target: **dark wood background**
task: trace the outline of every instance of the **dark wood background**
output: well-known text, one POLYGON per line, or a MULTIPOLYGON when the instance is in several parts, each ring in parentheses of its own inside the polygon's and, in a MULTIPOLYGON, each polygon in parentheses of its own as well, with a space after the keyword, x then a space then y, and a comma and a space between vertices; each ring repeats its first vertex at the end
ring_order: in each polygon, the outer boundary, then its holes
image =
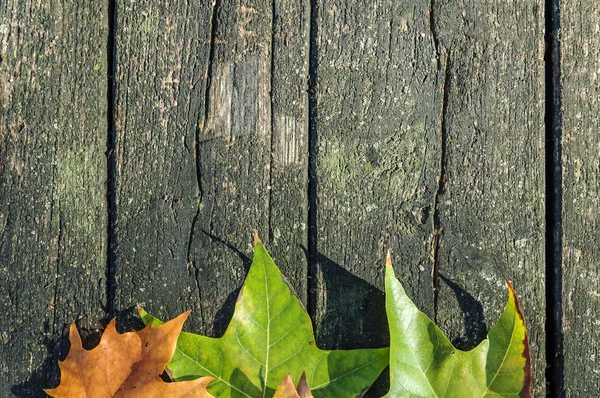
MULTIPOLYGON (((127 328, 135 326, 132 308, 137 303, 164 319, 194 309, 184 329, 216 337, 225 330, 252 255, 252 233, 256 229, 313 317, 318 346, 331 349, 385 346, 388 342, 383 296, 384 251, 392 249, 396 272, 410 295, 460 349, 474 347, 496 321, 507 299, 503 277, 514 281, 530 331, 534 396, 546 395, 545 368, 549 365, 550 396, 559 396, 562 379, 568 396, 585 398, 600 394, 598 309, 599 305, 600 107, 600 4, 592 0, 429 0, 358 0, 36 1, 4 0, 0 5, 0 396, 44 396, 40 389, 58 384, 57 362, 68 351, 67 327, 75 319, 84 332, 101 328, 116 314, 127 328), (432 267, 439 271, 439 291, 432 290, 432 267)), ((368 396, 379 396, 386 392, 385 374, 368 396)))

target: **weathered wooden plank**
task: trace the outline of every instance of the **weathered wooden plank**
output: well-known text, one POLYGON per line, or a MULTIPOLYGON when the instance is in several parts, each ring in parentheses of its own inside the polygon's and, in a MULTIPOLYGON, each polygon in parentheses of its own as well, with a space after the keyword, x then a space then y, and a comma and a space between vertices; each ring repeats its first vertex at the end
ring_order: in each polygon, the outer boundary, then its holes
POLYGON ((478 1, 452 2, 359 2, 326 1, 319 12, 318 77, 317 185, 319 200, 317 215, 318 252, 330 259, 316 265, 317 334, 331 345, 354 346, 385 343, 381 314, 382 260, 384 248, 392 247, 399 276, 419 306, 440 322, 442 329, 460 346, 472 346, 485 336, 486 328, 496 321, 506 301, 503 275, 514 281, 521 298, 531 332, 535 390, 539 394, 544 388, 544 249, 543 2, 531 0, 522 2, 478 1), (442 278, 436 305, 430 273, 434 264, 442 278))
POLYGON ((306 245, 305 219, 306 207, 306 93, 298 84, 306 74, 306 20, 297 17, 306 14, 302 1, 282 1, 275 4, 262 0, 182 3, 128 2, 121 4, 118 11, 117 54, 117 268, 117 306, 122 309, 140 301, 158 316, 169 317, 188 308, 196 309, 187 325, 188 330, 216 335, 223 331, 229 320, 236 291, 244 278, 252 253, 252 232, 257 229, 267 244, 273 242, 274 257, 299 292, 306 291, 306 261, 298 244, 306 245))
POLYGON ((598 136, 600 108, 598 81, 598 71, 600 67, 600 40, 598 36, 598 23, 600 16, 600 4, 594 1, 570 1, 561 1, 561 48, 562 118, 563 183, 562 187, 563 209, 562 217, 563 237, 563 319, 564 341, 564 373, 566 394, 570 397, 582 397, 597 396, 600 389, 600 376, 597 363, 600 352, 600 332, 598 326, 598 315, 600 311, 599 263, 600 249, 598 245, 600 226, 600 140, 598 136))
MULTIPOLYGON (((188 309, 198 310, 198 286, 192 264, 188 264, 188 247, 200 197, 196 173, 196 129, 204 111, 205 76, 208 63, 212 8, 209 2, 177 2, 123 1, 117 3, 115 97, 115 238, 115 305, 120 311, 139 303, 160 316, 170 318, 188 309)), ((196 311, 188 322, 196 329, 200 311, 196 311)))
POLYGON ((44 2, 7 1, 0 4, 0 311, 0 389, 2 395, 45 396, 41 389, 55 386, 58 382, 56 362, 66 354, 65 333, 70 323, 77 319, 83 328, 97 327, 105 316, 106 296, 106 245, 107 241, 106 198, 106 46, 107 24, 106 7, 102 3, 44 2))
MULTIPOLYGON (((436 70, 435 49, 429 33, 426 3, 397 1, 351 2, 335 0, 323 2, 318 9, 316 54, 318 63, 316 148, 316 188, 318 200, 316 230, 317 257, 313 268, 314 310, 313 314, 318 342, 328 348, 380 347, 389 344, 384 304, 383 281, 385 249, 392 248, 397 272, 411 296, 426 313, 433 315, 433 294, 431 285, 429 253, 433 237, 432 213, 439 159, 440 143, 436 128, 441 106, 436 70)), ((380 396, 387 392, 386 376, 369 391, 369 396, 380 396)))
POLYGON ((273 0, 272 83, 272 151, 270 199, 269 242, 272 256, 296 291, 303 303, 307 303, 308 285, 307 274, 309 265, 306 253, 308 246, 308 131, 308 85, 310 5, 309 0, 273 0))
POLYGON ((496 322, 506 302, 505 277, 512 280, 519 296, 529 331, 533 371, 533 394, 542 395, 545 389, 545 306, 544 195, 545 191, 544 112, 544 4, 541 0, 516 1, 470 1, 446 4, 435 2, 430 15, 432 34, 438 45, 441 67, 444 71, 442 111, 439 126, 442 142, 440 181, 436 201, 436 213, 441 231, 435 258, 440 274, 452 282, 440 283, 438 319, 442 327, 459 346, 472 346, 485 337, 488 328, 496 322))
MULTIPOLYGON (((384 347, 388 342, 383 293, 384 251, 391 247, 399 276, 418 305, 429 314, 433 315, 433 296, 431 285, 429 253, 432 233, 432 207, 436 190, 440 145, 436 127, 441 108, 434 47, 429 31, 426 3, 420 2, 390 1, 356 2, 329 0, 320 4, 318 11, 317 60, 318 64, 316 152, 315 174, 318 197, 316 236, 318 254, 313 272, 314 312, 317 340, 329 348, 384 347)), ((386 391, 383 386, 371 392, 377 397, 386 391)))

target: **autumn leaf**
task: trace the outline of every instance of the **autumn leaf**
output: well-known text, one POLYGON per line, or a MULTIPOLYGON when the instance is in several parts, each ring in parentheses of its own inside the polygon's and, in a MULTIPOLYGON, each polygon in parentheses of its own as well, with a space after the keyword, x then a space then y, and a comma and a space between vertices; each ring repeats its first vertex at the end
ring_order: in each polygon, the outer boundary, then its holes
MULTIPOLYGON (((350 397, 361 396, 388 364, 389 348, 334 351, 321 350, 315 344, 311 321, 301 303, 293 294, 290 287, 256 235, 253 261, 236 303, 233 317, 224 335, 218 339, 187 333, 181 333, 173 358, 167 367, 174 380, 188 380, 203 376, 210 376, 216 378, 207 389, 218 398, 240 397, 272 397, 280 382, 289 374, 293 380, 298 380, 304 370, 315 397, 350 397)), ((141 316, 146 324, 156 319, 142 311, 141 316)))
POLYGON ((421 312, 407 296, 399 281, 395 278, 390 258, 388 253, 385 282, 386 288, 386 307, 390 329, 390 368, 391 386, 387 397, 393 398, 412 397, 430 398, 437 397, 451 398, 478 397, 496 398, 505 397, 523 398, 530 397, 530 386, 531 374, 528 342, 524 319, 520 311, 515 292, 508 281, 508 301, 503 313, 494 327, 490 331, 487 338, 471 351, 462 351, 455 348, 441 331, 426 315, 421 312))
POLYGON ((297 386, 295 387, 292 379, 289 374, 286 376, 275 392, 273 398, 313 398, 313 396, 306 380, 306 375, 304 371, 297 386))
POLYGON ((158 327, 148 326, 139 331, 120 334, 115 329, 115 319, 111 320, 103 334, 99 344, 91 350, 85 350, 75 324, 70 326, 70 350, 65 360, 59 363, 61 382, 57 388, 45 390, 50 396, 58 398, 94 398, 117 397, 125 398, 146 397, 164 397, 207 398, 212 397, 206 390, 206 386, 213 378, 206 377, 191 381, 167 383, 159 378, 175 350, 176 340, 189 312, 187 312, 158 327))

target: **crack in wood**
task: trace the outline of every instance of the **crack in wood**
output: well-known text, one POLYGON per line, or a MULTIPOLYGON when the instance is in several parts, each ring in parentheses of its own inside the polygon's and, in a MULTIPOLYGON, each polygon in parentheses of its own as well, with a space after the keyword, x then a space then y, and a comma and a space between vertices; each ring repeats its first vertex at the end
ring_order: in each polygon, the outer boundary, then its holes
MULTIPOLYGON (((201 285, 199 279, 199 273, 200 271, 196 263, 196 261, 191 261, 191 263, 188 259, 188 270, 191 267, 194 271, 194 276, 196 283, 196 284, 198 291, 199 302, 201 303, 203 302, 202 298, 201 289, 201 285)), ((205 319, 204 312, 202 309, 202 305, 199 308, 200 319, 202 325, 206 325, 205 319)))
MULTIPOLYGON (((204 136, 208 127, 208 119, 210 115, 210 93, 213 74, 217 28, 217 17, 220 4, 219 0, 213 1, 213 9, 211 19, 209 57, 206 74, 206 82, 204 100, 204 111, 203 120, 197 123, 194 145, 194 158, 197 188, 197 194, 196 199, 197 205, 196 212, 192 221, 188 238, 186 260, 189 270, 190 266, 194 269, 194 277, 198 291, 199 303, 203 302, 201 295, 201 288, 199 278, 199 269, 195 261, 191 259, 191 248, 202 206, 204 195, 201 176, 202 176, 201 164, 199 158, 201 138, 202 133, 204 136)), ((202 324, 205 324, 204 313, 201 305, 199 311, 202 324)))
POLYGON ((443 235, 443 227, 441 226, 439 202, 441 197, 444 193, 444 187, 446 175, 447 163, 447 119, 449 88, 450 81, 449 74, 450 55, 449 50, 441 51, 434 13, 434 0, 430 0, 429 11, 429 25, 431 37, 433 42, 436 55, 437 65, 437 77, 443 79, 440 86, 441 96, 441 107, 437 131, 439 139, 439 145, 440 155, 438 168, 439 172, 436 178, 437 188, 433 198, 433 202, 432 209, 433 213, 432 222, 432 232, 430 236, 430 246, 429 259, 432 265, 431 274, 431 283, 434 296, 434 321, 437 321, 437 314, 439 294, 439 249, 443 235))
POLYGON ((438 250, 443 233, 443 228, 438 226, 434 224, 433 230, 430 236, 430 251, 428 257, 432 265, 431 274, 431 282, 433 291, 437 294, 439 287, 439 255, 438 250))
POLYGON ((197 208, 196 213, 192 221, 188 238, 186 257, 188 264, 191 260, 190 259, 191 247, 193 239, 195 229, 199 215, 200 211, 200 203, 199 201, 197 208))
POLYGON ((434 10, 435 4, 434 0, 430 0, 428 9, 429 21, 429 28, 433 43, 436 56, 437 63, 437 67, 438 73, 441 69, 441 59, 439 39, 437 31, 435 18, 434 14, 434 10))
POLYGON ((215 0, 213 4, 213 10, 211 20, 211 32, 209 53, 209 57, 206 75, 206 82, 204 100, 204 113, 202 122, 197 123, 194 145, 194 158, 196 175, 197 191, 197 206, 196 213, 193 219, 189 235, 187 251, 187 261, 190 262, 190 258, 191 246, 196 226, 200 213, 202 200, 204 195, 201 178, 201 166, 199 158, 201 138, 201 134, 205 133, 208 125, 208 120, 210 112, 210 93, 213 74, 213 68, 217 28, 216 24, 219 5, 219 0, 215 0))

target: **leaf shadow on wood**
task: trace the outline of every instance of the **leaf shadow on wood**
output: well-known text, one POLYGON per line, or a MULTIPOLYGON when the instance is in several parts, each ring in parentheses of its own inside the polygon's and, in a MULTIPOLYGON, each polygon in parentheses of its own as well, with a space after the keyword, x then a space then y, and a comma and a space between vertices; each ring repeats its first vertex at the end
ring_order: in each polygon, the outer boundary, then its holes
POLYGON ((134 331, 142 330, 145 326, 144 322, 141 319, 135 306, 131 306, 123 310, 117 312, 115 316, 116 320, 116 328, 119 333, 124 333, 134 331))
POLYGON ((473 348, 486 338, 487 334, 487 330, 485 322, 483 307, 481 303, 459 285, 441 274, 439 274, 439 278, 454 292, 460 308, 464 316, 465 335, 452 340, 452 344, 457 348, 461 350, 469 350, 473 348))
POLYGON ((243 264, 244 268, 247 274, 253 260, 243 252, 230 243, 221 238, 201 229, 200 231, 210 238, 212 243, 217 242, 222 244, 235 253, 239 257, 243 264))
MULTIPOLYGON (((69 346, 68 338, 65 334, 54 344, 54 340, 45 336, 43 344, 47 350, 47 357, 41 366, 32 372, 28 380, 11 387, 11 393, 17 397, 48 397, 41 389, 54 387, 58 385, 59 379, 59 372, 57 360, 57 353, 62 351, 62 347, 69 346)), ((65 359, 61 357, 60 359, 65 359)))
MULTIPOLYGON (((62 334, 57 340, 44 336, 43 344, 47 350, 47 356, 42 365, 33 371, 27 380, 11 387, 11 392, 14 396, 23 398, 35 397, 48 397, 42 389, 51 388, 58 386, 60 381, 60 372, 57 361, 65 359, 70 348, 70 344, 68 335, 69 325, 63 325, 62 334)), ((78 328, 84 348, 90 349, 96 346, 100 340, 102 332, 96 329, 89 330, 78 328)), ((45 329, 50 330, 47 323, 45 329)), ((108 323, 105 320, 104 325, 108 323)))
MULTIPOLYGON (((236 301, 240 291, 241 286, 230 293, 223 304, 217 312, 213 324, 211 336, 214 337, 222 336, 225 332, 233 315, 236 301)), ((212 244, 216 242, 224 245, 228 249, 238 256, 242 263, 244 268, 245 274, 247 274, 253 260, 232 244, 221 238, 201 229, 200 231, 210 238, 212 244)))
MULTIPOLYGON (((389 347, 389 331, 385 306, 385 297, 384 292, 361 278, 353 274, 318 251, 315 262, 312 266, 319 272, 321 279, 324 283, 324 291, 316 291, 313 285, 311 293, 311 302, 318 307, 322 315, 318 319, 314 319, 314 314, 310 314, 315 324, 315 332, 317 344, 322 349, 348 349, 389 347)), ((379 397, 387 393, 389 389, 389 374, 386 369, 369 390, 365 397, 379 397)))
POLYGON ((316 261, 325 289, 321 292, 312 292, 322 296, 312 302, 319 303, 325 307, 320 309, 323 313, 319 327, 316 331, 318 343, 324 345, 329 349, 377 348, 389 346, 389 331, 385 306, 385 297, 384 292, 352 273, 319 252, 316 261))
POLYGON ((235 304, 241 288, 237 288, 229 294, 225 301, 221 307, 217 312, 214 319, 212 330, 212 337, 221 337, 225 332, 233 316, 235 308, 235 304))

